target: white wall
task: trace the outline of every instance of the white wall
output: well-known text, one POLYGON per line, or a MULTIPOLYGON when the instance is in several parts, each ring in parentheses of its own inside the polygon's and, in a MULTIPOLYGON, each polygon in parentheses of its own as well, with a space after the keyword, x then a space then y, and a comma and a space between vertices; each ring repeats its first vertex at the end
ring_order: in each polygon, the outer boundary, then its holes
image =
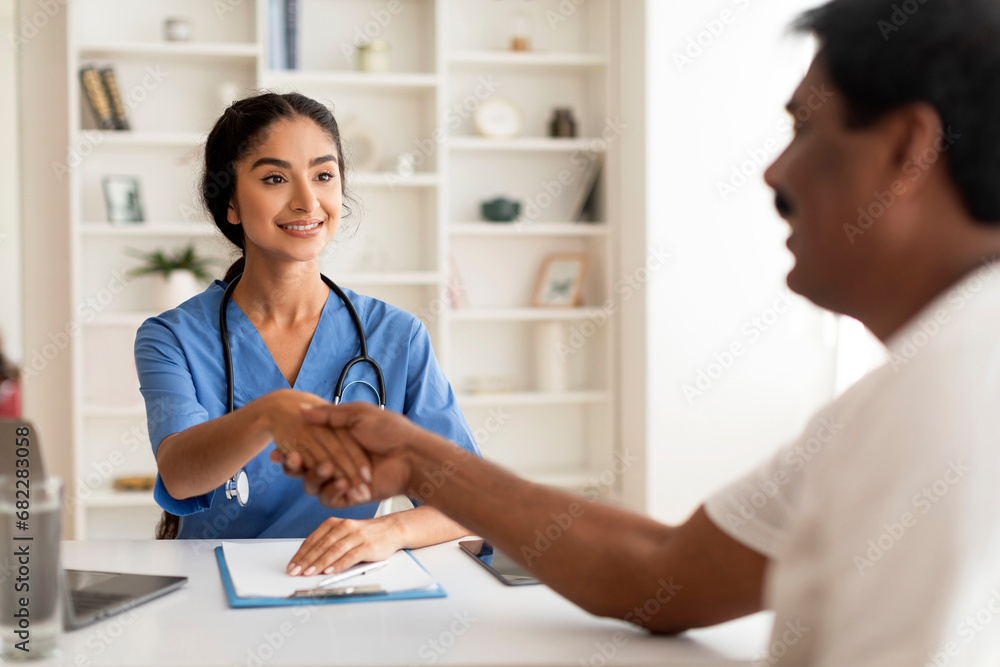
MULTIPOLYGON (((15 361, 20 361, 23 355, 22 328, 22 304, 20 246, 21 242, 19 205, 16 53, 5 39, 0 51, 0 329, 5 353, 15 361)), ((5 37, 16 30, 14 0, 0 0, 0 35, 5 37)))
POLYGON ((663 247, 674 255, 666 268, 653 274, 647 289, 647 464, 645 468, 645 509, 656 518, 674 523, 686 517, 709 492, 741 473, 798 433, 811 413, 834 395, 836 321, 797 296, 773 303, 787 291, 783 279, 793 260, 784 245, 788 229, 773 210, 773 194, 762 182, 763 170, 791 138, 783 107, 808 67, 813 47, 809 40, 786 33, 789 20, 818 0, 730 0, 696 3, 646 0, 647 242, 651 248, 663 247), (750 158, 750 150, 763 165, 747 164, 748 180, 725 198, 717 186, 750 158), (701 395, 684 395, 685 384, 696 389, 700 370, 716 378, 702 377, 701 395), (735 343, 743 353, 729 360, 725 354, 735 343))
MULTIPOLYGON (((52 164, 66 164, 68 150, 66 44, 66 5, 53 2, 51 15, 41 11, 35 0, 19 0, 20 16, 34 17, 38 27, 30 31, 21 47, 19 64, 19 136, 22 149, 19 164, 22 181, 21 215, 25 223, 20 234, 25 261, 22 267, 24 354, 25 366, 40 357, 43 362, 36 373, 24 379, 23 412, 45 436, 44 448, 48 469, 66 481, 66 495, 72 494, 72 382, 70 345, 64 334, 73 314, 70 290, 69 204, 67 188, 55 177, 52 164)), ((64 517, 64 536, 72 532, 71 520, 64 517)))

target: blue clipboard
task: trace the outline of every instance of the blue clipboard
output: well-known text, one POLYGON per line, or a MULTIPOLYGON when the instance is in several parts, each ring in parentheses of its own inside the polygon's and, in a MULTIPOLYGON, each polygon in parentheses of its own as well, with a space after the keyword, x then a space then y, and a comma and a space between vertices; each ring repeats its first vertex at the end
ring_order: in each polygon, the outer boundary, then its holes
MULTIPOLYGON (((222 546, 214 548, 224 589, 230 608, 243 608, 300 605, 331 604, 395 600, 438 598, 448 597, 446 592, 438 582, 431 588, 393 593, 381 593, 354 595, 342 595, 327 597, 299 597, 285 598, 263 597, 240 597, 236 594, 225 559, 222 546)), ((428 572, 409 550, 403 550, 423 571, 428 572)))

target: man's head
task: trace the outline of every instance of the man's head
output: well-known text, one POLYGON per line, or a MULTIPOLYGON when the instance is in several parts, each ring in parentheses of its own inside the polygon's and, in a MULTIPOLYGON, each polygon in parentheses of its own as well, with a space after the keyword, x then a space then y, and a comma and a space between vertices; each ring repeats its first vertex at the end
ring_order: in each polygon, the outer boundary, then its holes
POLYGON ((788 285, 822 306, 859 317, 871 327, 869 310, 885 310, 884 302, 907 301, 907 291, 932 291, 932 283, 955 280, 981 257, 1000 250, 1000 4, 996 0, 835 0, 800 17, 795 28, 817 36, 821 51, 788 106, 796 121, 796 135, 788 149, 767 172, 766 180, 776 191, 779 210, 793 228, 788 244, 796 258, 788 285))

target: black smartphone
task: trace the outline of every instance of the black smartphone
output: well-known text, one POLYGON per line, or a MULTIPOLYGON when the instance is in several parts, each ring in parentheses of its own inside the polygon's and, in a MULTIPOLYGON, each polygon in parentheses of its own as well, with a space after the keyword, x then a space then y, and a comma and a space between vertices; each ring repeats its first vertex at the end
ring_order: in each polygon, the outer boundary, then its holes
POLYGON ((510 586, 540 584, 538 580, 512 559, 500 552, 494 549, 492 545, 480 539, 471 539, 459 542, 460 547, 502 582, 510 586))

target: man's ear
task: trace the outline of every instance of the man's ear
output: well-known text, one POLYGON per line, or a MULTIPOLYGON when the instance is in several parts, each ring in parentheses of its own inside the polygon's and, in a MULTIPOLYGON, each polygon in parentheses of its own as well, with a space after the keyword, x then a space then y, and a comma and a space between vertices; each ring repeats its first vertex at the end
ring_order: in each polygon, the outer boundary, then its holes
POLYGON ((233 201, 230 201, 227 211, 227 220, 230 224, 237 225, 241 224, 240 217, 233 201))
POLYGON ((939 113, 933 106, 925 102, 915 102, 906 105, 892 112, 891 119, 893 143, 892 163, 903 189, 919 188, 927 174, 940 167, 943 160, 942 152, 948 149, 946 145, 942 146, 943 126, 939 113))

